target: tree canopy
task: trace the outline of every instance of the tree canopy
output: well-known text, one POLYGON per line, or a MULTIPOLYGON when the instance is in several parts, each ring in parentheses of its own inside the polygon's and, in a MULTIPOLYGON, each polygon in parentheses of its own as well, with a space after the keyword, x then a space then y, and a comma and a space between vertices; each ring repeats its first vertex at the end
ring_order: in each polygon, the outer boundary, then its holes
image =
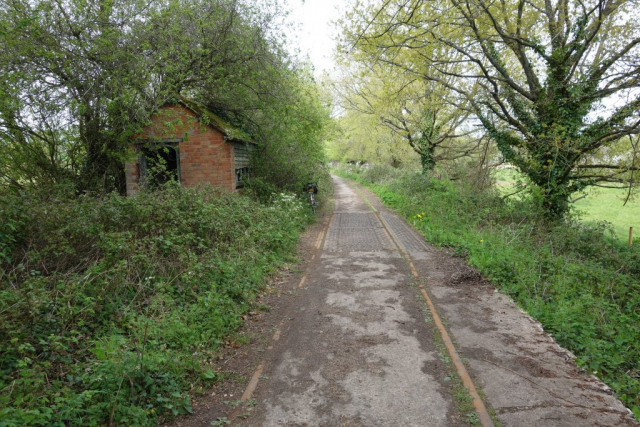
POLYGON ((305 66, 289 56, 283 48, 282 20, 286 13, 274 2, 266 1, 258 3, 230 0, 154 0, 150 1, 72 0, 5 0, 0 5, 0 47, 4 53, 0 61, 0 165, 0 183, 16 188, 28 185, 72 181, 77 191, 122 190, 124 183, 123 164, 130 139, 159 106, 182 95, 194 99, 253 134, 266 150, 280 144, 295 144, 301 139, 306 140, 309 157, 319 160, 320 132, 327 114, 326 106, 298 89, 315 85, 305 66), (294 115, 298 121, 280 119, 294 115), (288 137, 295 132, 299 138, 288 137))
POLYGON ((417 0, 385 0, 368 4, 359 2, 348 18, 343 33, 343 49, 371 63, 389 64, 411 75, 417 75, 449 91, 451 98, 470 112, 497 145, 504 159, 520 168, 538 188, 544 208, 549 216, 556 218, 567 212, 569 195, 588 186, 610 182, 633 184, 638 182, 634 150, 615 156, 608 155, 607 150, 640 131, 640 19, 634 12, 638 7, 637 0, 567 0, 523 1, 451 0, 440 2, 417 0))
MULTIPOLYGON (((349 61, 348 55, 343 55, 342 73, 334 84, 334 92, 338 103, 344 110, 361 117, 363 122, 373 120, 396 136, 396 143, 406 143, 420 158, 424 172, 428 172, 440 161, 452 160, 467 156, 478 146, 481 137, 473 128, 465 125, 469 115, 468 110, 462 105, 449 101, 448 90, 414 73, 407 73, 397 67, 382 63, 367 64, 349 61)), ((404 150, 394 149, 399 152, 404 150)))

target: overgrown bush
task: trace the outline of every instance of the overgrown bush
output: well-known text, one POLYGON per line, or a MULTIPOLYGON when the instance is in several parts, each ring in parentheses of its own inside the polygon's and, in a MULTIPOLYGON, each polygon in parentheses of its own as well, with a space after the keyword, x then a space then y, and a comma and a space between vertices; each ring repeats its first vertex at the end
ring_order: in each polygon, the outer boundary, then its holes
POLYGON ((335 165, 333 171, 341 176, 353 179, 369 185, 374 184, 378 185, 389 182, 393 182, 407 173, 412 173, 405 169, 395 168, 389 165, 375 163, 370 165, 340 164, 335 165))
POLYGON ((160 420, 190 411, 189 391, 195 391, 219 379, 214 363, 216 353, 242 321, 242 317, 264 285, 264 281, 291 253, 302 225, 307 219, 307 211, 295 197, 283 195, 265 207, 245 197, 219 192, 211 188, 185 189, 170 185, 160 190, 127 199, 114 194, 100 199, 88 197, 75 198, 63 192, 32 193, 19 196, 4 193, 0 199, 0 249, 2 268, 0 275, 0 426, 41 426, 154 425, 160 420))
POLYGON ((391 179, 383 179, 372 185, 364 170, 349 175, 371 186, 386 204, 402 213, 432 243, 450 248, 462 255, 486 277, 510 295, 554 336, 558 342, 576 354, 578 365, 597 375, 616 391, 619 398, 640 418, 640 256, 640 246, 628 248, 619 244, 606 224, 586 225, 570 219, 560 224, 548 224, 532 199, 504 200, 490 191, 479 192, 465 182, 431 178, 416 174, 407 174, 391 179))

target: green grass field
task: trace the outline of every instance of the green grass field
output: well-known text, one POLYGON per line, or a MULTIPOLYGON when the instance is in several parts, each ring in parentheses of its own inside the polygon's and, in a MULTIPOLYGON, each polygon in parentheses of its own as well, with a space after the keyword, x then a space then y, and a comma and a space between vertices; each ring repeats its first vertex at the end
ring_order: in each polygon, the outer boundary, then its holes
MULTIPOLYGON (((594 188, 589 190, 586 197, 576 201, 574 206, 581 219, 586 222, 606 221, 612 224, 614 232, 619 240, 627 242, 630 227, 634 227, 634 240, 640 239, 640 196, 623 206, 627 190, 623 189, 594 188)), ((497 188, 503 196, 513 192, 516 181, 521 178, 519 172, 513 169, 495 170, 494 176, 497 188)))

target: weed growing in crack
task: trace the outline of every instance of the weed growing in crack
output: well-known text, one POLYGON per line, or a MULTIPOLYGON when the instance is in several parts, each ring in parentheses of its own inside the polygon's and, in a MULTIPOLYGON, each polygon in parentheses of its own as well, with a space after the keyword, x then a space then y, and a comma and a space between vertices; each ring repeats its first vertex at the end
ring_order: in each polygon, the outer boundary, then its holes
POLYGON ((221 427, 226 426, 231 424, 231 422, 228 418, 224 417, 220 418, 219 418, 211 422, 210 425, 213 427, 221 427))

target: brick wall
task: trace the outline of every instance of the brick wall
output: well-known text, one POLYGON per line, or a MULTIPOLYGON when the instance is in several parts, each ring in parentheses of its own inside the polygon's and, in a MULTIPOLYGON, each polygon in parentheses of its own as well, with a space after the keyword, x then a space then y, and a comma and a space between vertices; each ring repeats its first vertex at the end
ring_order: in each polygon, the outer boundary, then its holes
POLYGON ((139 192, 139 184, 140 180, 139 171, 139 165, 136 158, 136 161, 127 162, 125 163, 126 185, 126 192, 128 196, 130 196, 139 192))
MULTIPOLYGON (((203 182, 230 191, 235 191, 235 172, 232 145, 224 141, 224 134, 210 126, 199 123, 195 114, 190 110, 180 105, 162 107, 160 111, 151 118, 152 124, 144 129, 135 139, 153 140, 180 139, 179 146, 181 181, 182 185, 189 187, 203 182)), ((126 163, 127 195, 138 193, 140 182, 140 167, 138 158, 126 163)))

